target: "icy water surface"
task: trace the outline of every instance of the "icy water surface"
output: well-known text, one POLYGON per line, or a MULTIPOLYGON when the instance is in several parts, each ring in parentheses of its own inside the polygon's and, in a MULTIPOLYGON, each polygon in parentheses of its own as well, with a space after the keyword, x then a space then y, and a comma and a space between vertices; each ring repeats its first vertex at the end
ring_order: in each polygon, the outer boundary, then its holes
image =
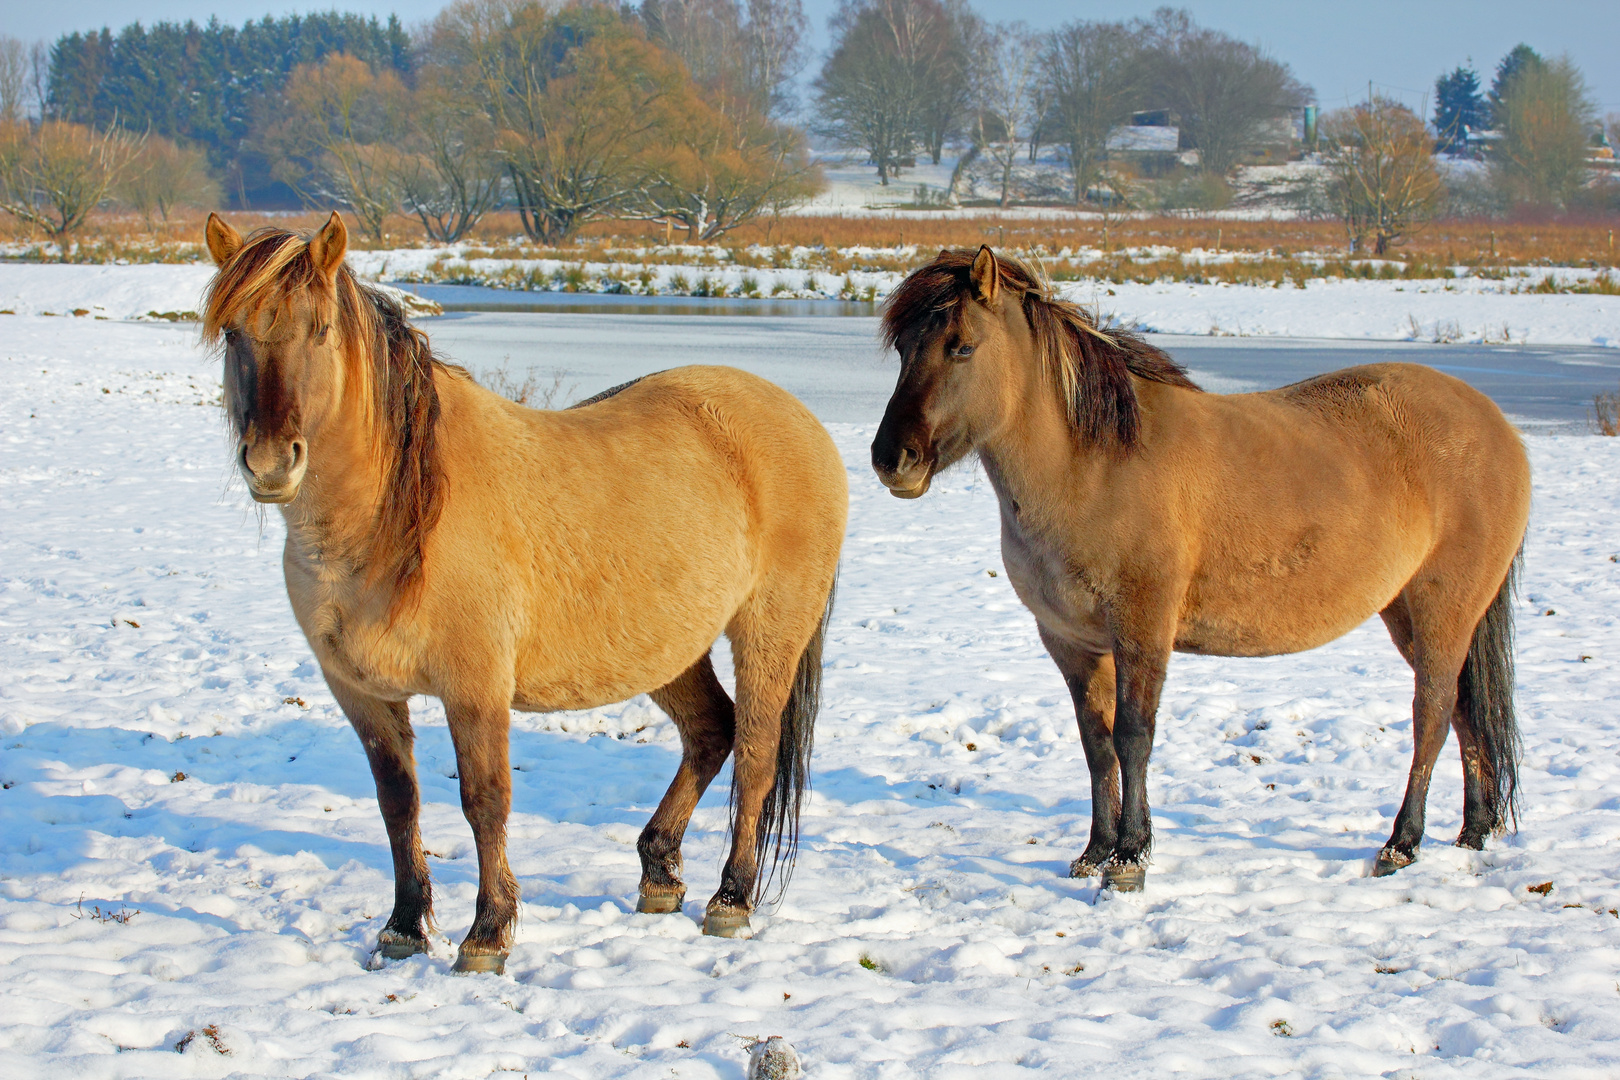
MULTIPOLYGON (((480 373, 504 367, 517 374, 537 373, 548 386, 555 371, 563 374, 560 399, 577 400, 641 374, 683 364, 716 363, 744 368, 779 383, 804 400, 825 422, 877 423, 899 371, 895 357, 878 352, 876 316, 776 315, 679 315, 649 304, 646 314, 549 312, 461 312, 422 323, 442 353, 480 373)), ((1538 430, 1584 430, 1595 393, 1620 390, 1620 350, 1559 346, 1512 346, 1221 338, 1155 335, 1150 338, 1182 362, 1207 389, 1226 393, 1267 389, 1342 367, 1386 361, 1424 362, 1486 391, 1513 419, 1538 430)))

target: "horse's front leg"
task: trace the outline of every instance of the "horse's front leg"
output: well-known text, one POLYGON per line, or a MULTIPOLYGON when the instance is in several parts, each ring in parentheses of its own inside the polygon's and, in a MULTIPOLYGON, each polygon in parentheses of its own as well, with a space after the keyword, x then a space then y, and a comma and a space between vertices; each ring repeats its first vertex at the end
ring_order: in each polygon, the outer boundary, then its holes
POLYGON ((660 914, 680 911, 687 890, 682 877, 681 843, 695 806, 731 751, 735 727, 734 705, 716 677, 708 654, 668 685, 650 694, 653 701, 671 717, 680 735, 683 748, 682 762, 669 788, 636 844, 642 865, 637 912, 660 914))
POLYGON ((1121 780, 1121 808, 1118 838, 1103 877, 1102 886, 1120 891, 1140 891, 1145 884, 1145 868, 1152 845, 1152 828, 1146 787, 1148 766, 1156 727, 1156 713, 1170 654, 1169 644, 1146 646, 1138 643, 1120 642, 1115 645, 1116 697, 1112 742, 1119 761, 1121 780))
POLYGON ((413 736, 407 703, 374 698, 328 675, 327 684, 361 740, 374 778, 380 809, 389 838, 395 877, 396 895, 393 913, 379 937, 378 952, 385 959, 400 959, 429 950, 426 935, 431 926, 431 883, 418 829, 420 799, 413 754, 413 736))
POLYGON ((511 779, 509 763, 510 706, 507 700, 473 703, 445 700, 448 724, 456 753, 463 810, 474 836, 479 866, 479 884, 474 922, 459 949, 454 971, 502 973, 510 947, 509 934, 518 914, 518 886, 506 860, 506 826, 511 804, 511 779))
POLYGON ((1083 651, 1041 626, 1041 638, 1063 676, 1071 694, 1091 780, 1092 820, 1089 841, 1083 853, 1070 864, 1070 876, 1077 878, 1093 877, 1103 869, 1116 848, 1120 810, 1119 762, 1112 740, 1116 696, 1114 659, 1111 655, 1083 651))

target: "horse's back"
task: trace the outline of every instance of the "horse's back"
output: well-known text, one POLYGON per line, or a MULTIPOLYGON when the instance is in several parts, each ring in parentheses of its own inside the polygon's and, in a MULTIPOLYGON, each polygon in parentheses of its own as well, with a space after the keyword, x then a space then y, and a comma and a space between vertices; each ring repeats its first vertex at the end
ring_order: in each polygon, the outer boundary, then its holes
POLYGON ((1422 364, 1382 363, 1342 369, 1280 388, 1269 394, 1318 420, 1369 455, 1386 458, 1398 475, 1456 509, 1485 500, 1511 519, 1514 508, 1528 509, 1530 466, 1517 432, 1491 398, 1462 380, 1422 364))

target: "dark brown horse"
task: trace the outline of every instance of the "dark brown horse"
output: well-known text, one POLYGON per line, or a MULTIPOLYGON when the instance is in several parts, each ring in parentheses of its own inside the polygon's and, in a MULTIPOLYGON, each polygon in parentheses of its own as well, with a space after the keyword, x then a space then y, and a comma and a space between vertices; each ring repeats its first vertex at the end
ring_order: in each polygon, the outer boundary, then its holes
POLYGON ((1141 888, 1152 837, 1145 780, 1161 689, 1172 650, 1234 657, 1303 651, 1335 639, 1377 612, 1415 674, 1414 754, 1406 796, 1373 872, 1390 873, 1416 858, 1432 769, 1451 727, 1458 735, 1464 769, 1464 820, 1457 844, 1476 849, 1516 811, 1518 737, 1513 709, 1511 592, 1529 509, 1530 469, 1517 435, 1491 400, 1454 378, 1415 364, 1382 364, 1346 369, 1269 392, 1226 396, 1202 393, 1169 357, 1128 332, 1101 332, 1079 307, 1056 300, 1029 269, 984 249, 946 252, 901 283, 886 305, 883 334, 902 360, 898 384, 872 445, 872 467, 896 497, 918 498, 936 472, 976 452, 999 499, 1007 573, 1071 690, 1092 780, 1093 820, 1089 843, 1070 871, 1121 889, 1141 888))
POLYGON ((508 759, 509 712, 591 708, 645 692, 674 719, 684 745, 680 769, 637 844, 643 866, 638 911, 677 912, 685 895, 679 846, 695 804, 728 755, 734 756, 732 848, 705 919, 705 932, 730 936, 744 928, 767 861, 790 869, 817 705, 821 646, 847 514, 846 470, 826 430, 781 388, 735 369, 693 366, 646 377, 565 413, 525 409, 480 387, 461 370, 441 363, 393 303, 359 283, 345 265, 346 231, 337 214, 311 240, 269 228, 245 238, 211 214, 206 241, 219 268, 207 295, 204 336, 224 343, 226 400, 242 475, 256 501, 280 504, 288 527, 283 563, 291 605, 333 693, 365 746, 393 852, 397 901, 378 948, 392 959, 426 950, 432 891, 420 837, 408 697, 421 693, 442 699, 457 757, 462 804, 478 847, 478 909, 455 962, 457 971, 502 971, 519 891, 504 856, 512 784, 508 759), (709 651, 721 632, 731 639, 738 685, 735 705, 715 677, 709 651))

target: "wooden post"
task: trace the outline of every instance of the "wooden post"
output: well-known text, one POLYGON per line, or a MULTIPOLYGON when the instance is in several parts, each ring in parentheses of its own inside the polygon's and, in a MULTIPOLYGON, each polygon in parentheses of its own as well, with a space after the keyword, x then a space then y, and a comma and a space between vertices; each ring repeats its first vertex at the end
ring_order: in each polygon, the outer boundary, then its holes
POLYGON ((1496 235, 1493 228, 1490 232, 1490 255, 1493 260, 1496 256, 1496 235))
POLYGON ((672 220, 667 218, 664 223, 665 227, 664 245, 669 246, 672 242, 672 220))
POLYGON ((1215 248, 1215 253, 1220 254, 1222 247, 1223 233, 1223 229, 1218 227, 1217 232, 1217 238, 1215 248))

